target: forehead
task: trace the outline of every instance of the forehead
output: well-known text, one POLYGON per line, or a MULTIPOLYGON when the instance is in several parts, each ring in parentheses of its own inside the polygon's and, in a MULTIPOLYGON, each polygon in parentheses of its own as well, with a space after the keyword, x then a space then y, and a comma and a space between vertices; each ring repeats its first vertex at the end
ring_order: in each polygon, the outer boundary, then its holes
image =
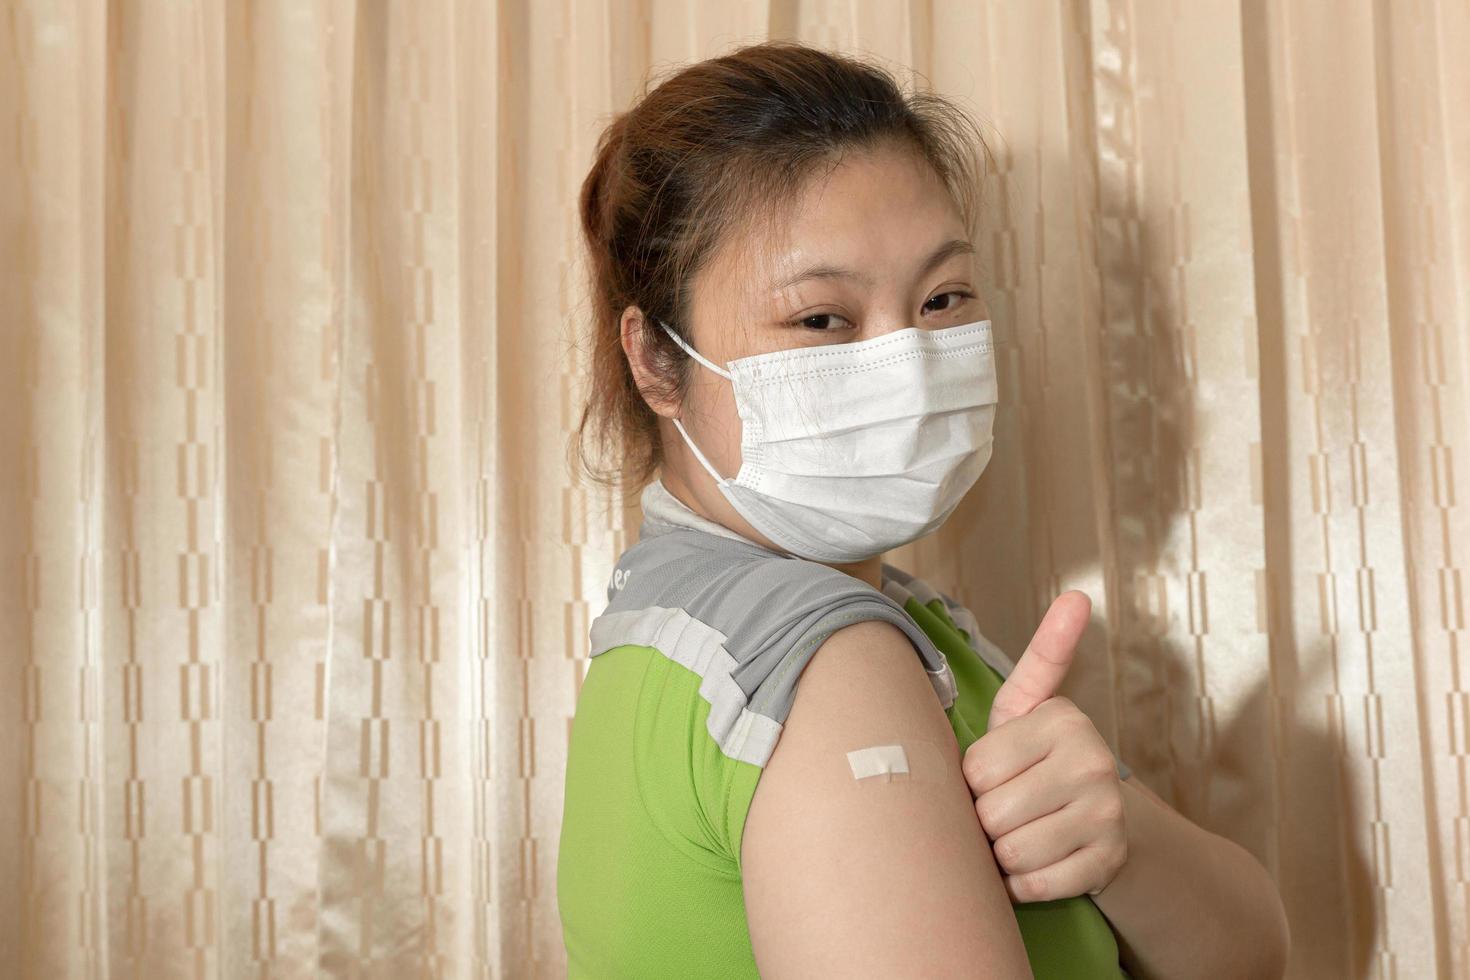
POLYGON ((818 166, 790 202, 752 217, 733 230, 704 267, 702 291, 716 295, 721 302, 768 303, 790 293, 779 284, 804 269, 817 264, 845 267, 878 282, 902 274, 943 240, 968 237, 963 215, 936 171, 914 151, 886 148, 852 153, 830 166, 818 166))

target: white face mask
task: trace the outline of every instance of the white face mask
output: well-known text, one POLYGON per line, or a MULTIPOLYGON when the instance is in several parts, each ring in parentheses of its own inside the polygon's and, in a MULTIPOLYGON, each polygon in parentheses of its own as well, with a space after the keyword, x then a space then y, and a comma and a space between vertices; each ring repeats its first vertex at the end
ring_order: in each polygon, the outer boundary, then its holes
POLYGON ((997 389, 991 327, 989 319, 936 330, 909 327, 865 341, 777 351, 735 359, 724 370, 699 354, 660 320, 660 324, 693 358, 732 381, 737 411, 742 422, 742 464, 735 478, 721 478, 676 418, 674 425, 730 504, 749 524, 787 553, 815 561, 844 563, 866 559, 929 534, 947 519, 990 460, 997 389))

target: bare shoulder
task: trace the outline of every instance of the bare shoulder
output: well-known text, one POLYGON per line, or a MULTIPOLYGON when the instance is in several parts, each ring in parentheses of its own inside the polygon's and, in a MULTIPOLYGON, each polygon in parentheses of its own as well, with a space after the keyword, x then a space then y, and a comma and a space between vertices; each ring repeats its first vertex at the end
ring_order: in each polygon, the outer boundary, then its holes
POLYGON ((752 798, 741 841, 742 876, 752 943, 763 978, 817 976, 1031 977, 1019 929, 960 768, 960 754, 953 732, 910 640, 890 622, 864 621, 837 630, 821 645, 803 671, 789 715, 752 798))

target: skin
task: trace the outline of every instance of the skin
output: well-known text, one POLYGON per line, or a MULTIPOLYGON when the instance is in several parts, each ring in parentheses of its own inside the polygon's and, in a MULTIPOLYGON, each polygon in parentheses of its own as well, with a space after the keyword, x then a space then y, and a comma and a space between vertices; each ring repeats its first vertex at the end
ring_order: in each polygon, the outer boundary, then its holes
MULTIPOLYGON (((1087 596, 1073 590, 1057 598, 995 699, 989 730, 960 758, 946 719, 906 638, 888 623, 858 623, 834 632, 807 664, 785 729, 753 798, 742 842, 743 876, 753 944, 764 976, 841 975, 914 975, 1028 976, 1024 948, 1006 904, 1090 894, 1118 936, 1122 962, 1134 977, 1280 977, 1290 944, 1284 909, 1272 879, 1248 851, 1195 825, 1136 779, 1118 780, 1110 749, 1085 714, 1059 692, 1091 610, 1087 596), (917 797, 876 791, 854 796, 851 777, 832 770, 829 760, 856 746, 937 740, 954 746, 932 789, 917 797), (870 922, 871 902, 851 904, 852 894, 905 895, 870 922), (921 841, 901 862, 885 863, 899 841, 921 841), (822 938, 791 923, 830 922, 822 938), (872 855, 855 869, 851 854, 872 855)), ((915 156, 894 147, 853 154, 807 187, 776 237, 736 236, 711 257, 692 282, 692 317, 686 333, 696 350, 717 364, 762 352, 866 340, 910 326, 937 329, 988 318, 973 250, 954 250, 935 265, 926 261, 947 242, 969 239, 961 216, 938 176, 915 156), (776 286, 815 265, 847 271, 776 286)), ((665 487, 694 512, 778 551, 730 506, 673 426, 675 416, 724 477, 739 471, 741 429, 730 381, 697 364, 683 401, 654 395, 654 370, 642 346, 642 311, 631 305, 622 315, 623 347, 648 404, 659 416, 665 487)), ((878 588, 884 555, 833 567, 878 588)))

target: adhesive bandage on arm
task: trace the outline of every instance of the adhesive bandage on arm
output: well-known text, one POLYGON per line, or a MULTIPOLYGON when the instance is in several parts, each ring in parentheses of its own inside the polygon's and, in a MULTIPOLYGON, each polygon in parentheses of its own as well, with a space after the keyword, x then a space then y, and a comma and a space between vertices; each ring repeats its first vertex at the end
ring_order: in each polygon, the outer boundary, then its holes
POLYGON ((860 783, 885 785, 896 782, 907 782, 912 780, 933 781, 943 777, 946 764, 940 745, 927 741, 912 741, 899 744, 882 744, 855 749, 847 752, 846 757, 853 779, 860 783))

